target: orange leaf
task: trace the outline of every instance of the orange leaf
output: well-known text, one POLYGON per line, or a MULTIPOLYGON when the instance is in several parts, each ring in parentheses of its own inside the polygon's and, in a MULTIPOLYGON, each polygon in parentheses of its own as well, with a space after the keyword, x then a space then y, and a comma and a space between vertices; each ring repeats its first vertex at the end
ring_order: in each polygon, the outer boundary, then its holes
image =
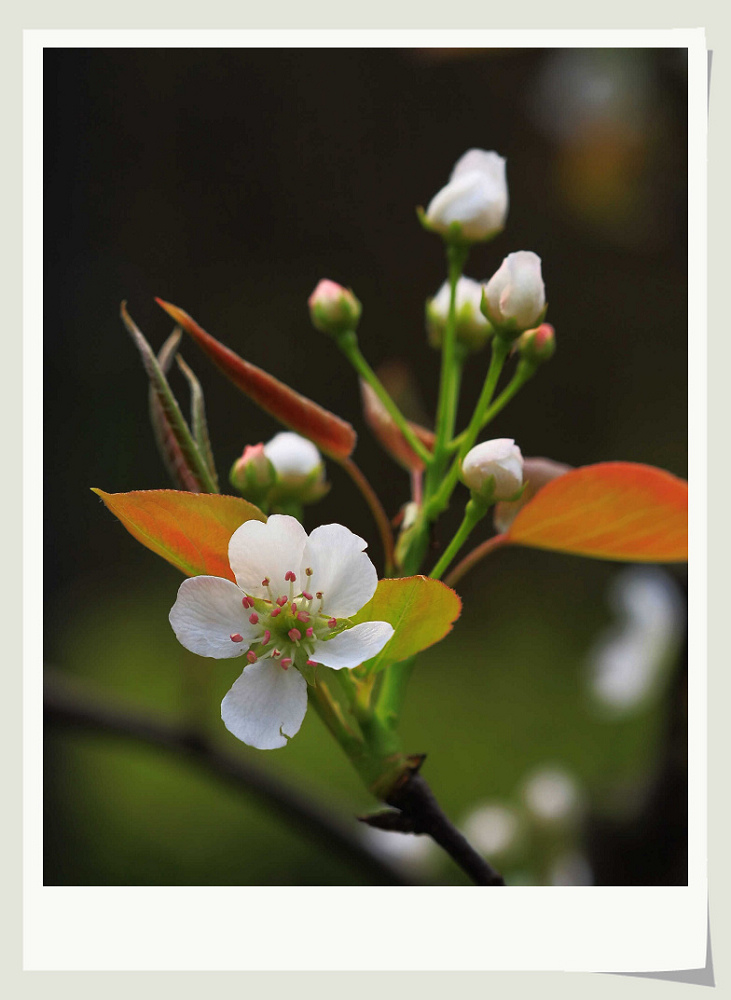
POLYGON ((312 441, 327 455, 338 460, 349 457, 354 449, 357 437, 351 425, 259 368, 243 359, 204 330, 182 309, 157 298, 158 303, 195 341, 224 374, 259 406, 286 426, 312 441))
POLYGON ((516 544, 605 559, 639 562, 679 562, 687 560, 688 487, 686 482, 665 471, 645 465, 625 462, 609 462, 579 468, 568 472, 544 486, 531 501, 522 508, 507 532, 507 541, 516 544))
POLYGON ((233 532, 243 523, 251 519, 267 521, 259 509, 241 498, 215 494, 203 494, 171 490, 155 490, 110 494, 98 489, 94 489, 108 508, 137 540, 189 576, 207 574, 234 580, 228 561, 228 543, 233 532))

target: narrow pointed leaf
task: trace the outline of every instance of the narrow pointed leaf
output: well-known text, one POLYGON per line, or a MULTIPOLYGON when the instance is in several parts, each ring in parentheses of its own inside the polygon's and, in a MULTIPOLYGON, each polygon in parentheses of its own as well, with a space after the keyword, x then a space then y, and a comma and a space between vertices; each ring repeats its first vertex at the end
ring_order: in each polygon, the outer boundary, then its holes
POLYGON ((126 303, 121 304, 121 318, 139 350, 152 388, 156 395, 167 423, 180 451, 180 456, 189 472, 200 485, 201 490, 210 493, 215 493, 216 489, 203 459, 199 453, 183 415, 164 374, 148 342, 129 315, 126 309, 126 303))
POLYGON ((219 487, 217 474, 208 431, 203 391, 197 377, 179 354, 176 359, 178 365, 188 382, 191 390, 191 404, 193 436, 200 454, 204 460, 217 492, 219 487))
POLYGON ((110 494, 98 489, 94 489, 108 508, 137 540, 189 576, 207 574, 234 580, 228 561, 228 543, 233 532, 243 523, 252 519, 266 522, 266 518, 257 507, 238 497, 169 490, 136 491, 125 493, 110 494))
MULTIPOLYGON (((415 453, 370 385, 361 379, 361 388, 364 417, 375 437, 396 462, 409 471, 422 471, 425 466, 421 458, 415 453)), ((409 420, 409 426, 416 436, 429 451, 433 451, 435 436, 431 431, 409 420)))
POLYGON ((353 452, 357 437, 351 425, 254 365, 246 361, 206 332, 183 310, 158 298, 157 303, 187 331, 207 355, 234 384, 258 405, 286 426, 312 441, 327 455, 338 460, 346 458, 353 452))
POLYGON ((609 462, 579 468, 568 472, 544 486, 518 514, 506 534, 509 543, 604 559, 637 562, 680 562, 688 560, 688 487, 686 482, 663 470, 640 464, 621 462, 609 462))
POLYGON ((440 581, 420 575, 406 578, 381 580, 371 601, 352 619, 354 623, 369 621, 387 621, 395 628, 395 634, 381 652, 363 665, 363 672, 377 672, 391 663, 402 661, 439 641, 448 633, 461 612, 461 600, 455 592, 440 581))
MULTIPOLYGON (((155 439, 159 452, 173 484, 176 488, 193 492, 201 492, 201 484, 188 467, 185 457, 169 421, 166 416, 156 390, 150 382, 149 395, 149 411, 155 439)), ((161 370, 166 376, 182 336, 182 331, 178 326, 168 338, 156 357, 161 370)))

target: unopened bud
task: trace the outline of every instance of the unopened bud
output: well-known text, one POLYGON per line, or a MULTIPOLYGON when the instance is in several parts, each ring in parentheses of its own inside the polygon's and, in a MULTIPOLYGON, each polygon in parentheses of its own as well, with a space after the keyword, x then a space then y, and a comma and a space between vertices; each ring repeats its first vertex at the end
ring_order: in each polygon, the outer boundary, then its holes
POLYGON ((468 488, 489 502, 512 499, 520 491, 523 480, 523 459, 520 449, 512 439, 494 439, 479 444, 472 448, 465 457, 462 464, 462 480, 468 488))
POLYGON ((512 502, 506 501, 498 503, 494 508, 493 519, 496 530, 501 533, 507 532, 519 511, 548 483, 570 471, 572 467, 563 463, 556 462, 550 459, 540 458, 525 458, 523 465, 523 475, 525 482, 525 486, 520 498, 512 502))
POLYGON ((542 323, 535 329, 527 330, 521 335, 516 343, 517 349, 525 360, 535 365, 543 364, 552 357, 556 348, 555 334, 553 326, 547 323, 542 323))
MULTIPOLYGON (((455 329, 457 342, 462 344, 468 351, 477 351, 481 349, 494 331, 488 321, 480 311, 482 288, 478 282, 466 277, 462 277, 457 281, 455 308, 455 329)), ((440 349, 448 320, 451 292, 449 282, 445 282, 433 299, 427 301, 426 310, 426 323, 430 345, 440 349)))
POLYGON ((505 159, 493 151, 471 149, 462 156, 453 169, 449 183, 438 192, 431 201, 422 220, 425 227, 449 239, 453 237, 464 242, 474 242, 489 239, 503 229, 508 209, 508 191, 506 178, 505 159))
POLYGON ((312 442, 293 432, 280 432, 262 448, 266 457, 273 467, 275 474, 275 481, 269 492, 269 501, 275 505, 284 502, 310 503, 322 497, 330 487, 325 481, 325 467, 320 453, 312 442))
POLYGON ((315 328, 334 336, 353 331, 357 328, 362 310, 361 304, 352 291, 330 280, 323 279, 318 284, 308 300, 311 320, 315 328))
POLYGON ((231 467, 229 478, 232 486, 245 498, 255 503, 260 503, 276 480, 276 475, 274 467, 266 455, 263 443, 258 444, 246 446, 242 454, 231 467))
POLYGON ((501 336, 515 338, 525 330, 535 328, 542 320, 546 309, 545 288, 541 272, 541 258, 531 251, 518 251, 507 256, 498 270, 486 285, 482 301, 482 310, 501 336))

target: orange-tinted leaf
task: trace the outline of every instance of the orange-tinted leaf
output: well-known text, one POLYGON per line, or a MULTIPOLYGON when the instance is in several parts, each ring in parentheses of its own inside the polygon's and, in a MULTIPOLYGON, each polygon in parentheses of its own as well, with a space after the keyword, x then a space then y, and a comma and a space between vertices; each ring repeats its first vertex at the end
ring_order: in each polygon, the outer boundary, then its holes
POLYGON ((264 514, 256 507, 241 498, 215 494, 203 494, 169 490, 155 490, 110 494, 98 489, 94 489, 109 509, 138 541, 189 576, 206 574, 233 579, 228 560, 228 543, 233 532, 243 523, 252 519, 266 521, 264 514))
MULTIPOLYGON (((364 417, 370 428, 385 450, 403 467, 409 471, 417 472, 424 470, 424 462, 413 450, 400 431, 370 385, 361 379, 361 387, 364 417)), ((435 436, 431 431, 409 420, 409 426, 416 436, 429 451, 433 451, 435 436)))
POLYGON ((510 543, 605 559, 638 562, 679 562, 687 560, 688 487, 686 482, 663 470, 635 463, 609 462, 579 468, 568 472, 544 486, 518 514, 507 533, 507 539, 510 543))
POLYGON ((351 425, 254 365, 244 360, 205 331, 183 310, 158 298, 157 302, 195 341, 224 374, 259 406, 286 426, 312 441, 326 454, 335 459, 348 458, 354 449, 357 437, 351 425))
POLYGON ((442 582, 421 575, 406 578, 381 580, 372 599, 352 620, 356 623, 367 621, 386 621, 393 625, 396 633, 380 653, 364 665, 369 672, 376 672, 389 664, 405 660, 442 639, 451 629, 454 622, 460 614, 462 605, 459 596, 442 582))

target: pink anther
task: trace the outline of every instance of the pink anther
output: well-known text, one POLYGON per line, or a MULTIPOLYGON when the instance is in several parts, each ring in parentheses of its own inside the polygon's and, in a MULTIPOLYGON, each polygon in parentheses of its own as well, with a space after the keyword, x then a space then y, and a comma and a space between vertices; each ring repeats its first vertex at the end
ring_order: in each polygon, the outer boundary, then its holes
POLYGON ((264 633, 263 640, 262 640, 265 645, 268 644, 271 638, 271 632, 267 629, 264 633))
POLYGON ((305 612, 298 612, 296 616, 300 622, 306 623, 310 621, 310 615, 305 612))
POLYGON ((307 665, 313 667, 317 665, 317 661, 316 661, 309 659, 307 661, 307 665))
POLYGON ((256 662, 257 661, 257 657, 255 653, 253 651, 249 650, 246 655, 247 660, 252 664, 256 662))
POLYGON ((292 658, 286 657, 281 659, 281 664, 282 668, 286 670, 293 663, 292 658))
POLYGON ((292 582, 296 582, 296 576, 294 572, 292 571, 287 571, 285 575, 285 581, 292 582))
POLYGON ((269 616, 273 618, 278 616, 281 612, 281 607, 274 607, 269 616))
POLYGON ((254 607, 254 600, 247 595, 242 598, 242 604, 245 609, 254 607))
POLYGON ((288 597, 284 595, 281 596, 276 599, 276 603, 280 608, 284 606, 288 601, 288 597))
POLYGON ((332 617, 328 619, 327 623, 328 625, 331 629, 336 627, 337 625, 337 619, 334 617, 332 617))
POLYGON ((249 617, 249 622, 254 625, 258 624, 259 620, 259 616, 256 612, 252 612, 252 613, 249 617))
POLYGON ((322 600, 323 596, 323 592, 319 591, 317 591, 315 597, 316 595, 317 599, 322 600))
POLYGON ((308 593, 307 591, 303 591, 302 594, 303 598, 304 598, 309 601, 313 600, 313 598, 312 594, 308 593))
POLYGON ((314 574, 312 568, 308 567, 305 570, 306 576, 310 577, 314 574))
POLYGON ((311 627, 307 628, 307 629, 305 634, 307 638, 312 639, 314 636, 314 629, 311 627))
POLYGON ((301 633, 297 628, 293 628, 289 630, 288 635, 291 641, 295 642, 299 641, 302 637, 301 633))
POLYGON ((242 642, 243 640, 243 636, 238 633, 234 633, 230 635, 230 637, 231 641, 236 642, 242 642))
POLYGON ((270 585, 270 581, 268 577, 266 577, 261 581, 261 586, 265 587, 265 588, 269 586, 270 585))

